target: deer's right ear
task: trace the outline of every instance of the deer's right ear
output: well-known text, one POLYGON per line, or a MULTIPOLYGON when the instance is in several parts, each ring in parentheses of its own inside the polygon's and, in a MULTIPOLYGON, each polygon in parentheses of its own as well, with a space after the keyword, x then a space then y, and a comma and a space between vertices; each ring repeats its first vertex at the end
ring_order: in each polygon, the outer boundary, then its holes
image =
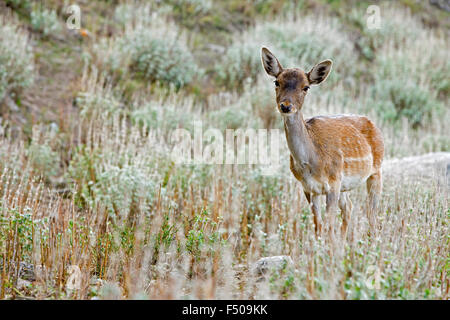
POLYGON ((277 58, 266 48, 262 47, 261 57, 262 59, 262 63, 267 74, 271 76, 276 77, 281 73, 283 69, 277 58))
POLYGON ((315 85, 319 84, 325 80, 328 76, 332 68, 332 61, 328 59, 319 63, 311 69, 311 71, 307 74, 310 84, 315 85))

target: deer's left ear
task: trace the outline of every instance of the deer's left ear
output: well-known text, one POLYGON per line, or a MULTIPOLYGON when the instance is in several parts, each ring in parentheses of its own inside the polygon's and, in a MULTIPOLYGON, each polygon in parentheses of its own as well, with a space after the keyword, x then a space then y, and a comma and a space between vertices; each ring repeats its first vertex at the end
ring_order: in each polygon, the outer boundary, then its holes
POLYGON ((261 55, 263 66, 267 74, 276 78, 281 72, 282 72, 283 68, 276 57, 266 48, 262 46, 261 55))
POLYGON ((328 59, 319 63, 310 70, 307 75, 310 83, 310 84, 315 85, 319 84, 325 80, 329 74, 332 68, 332 61, 328 59))

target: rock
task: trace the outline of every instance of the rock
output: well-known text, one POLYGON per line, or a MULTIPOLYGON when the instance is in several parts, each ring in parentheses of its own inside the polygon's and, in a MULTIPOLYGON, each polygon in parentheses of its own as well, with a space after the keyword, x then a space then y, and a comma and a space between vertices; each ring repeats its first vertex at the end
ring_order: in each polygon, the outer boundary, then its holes
POLYGON ((10 111, 14 112, 18 112, 20 110, 18 106, 14 100, 8 95, 7 94, 4 98, 4 102, 6 106, 10 109, 10 111))
POLYGON ((46 267, 42 265, 38 265, 36 266, 31 263, 26 262, 22 261, 19 265, 19 277, 25 280, 32 281, 36 281, 37 279, 38 278, 43 278, 46 272, 46 267))
POLYGON ((256 275, 263 275, 269 271, 280 271, 284 269, 293 267, 294 263, 290 256, 271 256, 273 257, 268 257, 262 258, 257 261, 254 266, 254 271, 256 275))
POLYGON ((35 269, 33 264, 22 261, 19 265, 19 277, 22 279, 30 281, 34 281, 36 280, 35 269))
POLYGON ((32 285, 32 282, 19 278, 17 281, 16 289, 17 288, 19 290, 25 290, 29 289, 32 285))
POLYGON ((105 281, 99 278, 93 277, 92 277, 90 281, 90 285, 93 286, 100 286, 98 287, 102 286, 105 282, 105 281))
POLYGON ((123 299, 123 295, 122 290, 118 283, 114 282, 104 282, 100 290, 99 298, 105 300, 118 300, 123 299))
POLYGON ((430 0, 430 4, 436 6, 438 8, 447 12, 450 12, 450 1, 448 0, 430 0))

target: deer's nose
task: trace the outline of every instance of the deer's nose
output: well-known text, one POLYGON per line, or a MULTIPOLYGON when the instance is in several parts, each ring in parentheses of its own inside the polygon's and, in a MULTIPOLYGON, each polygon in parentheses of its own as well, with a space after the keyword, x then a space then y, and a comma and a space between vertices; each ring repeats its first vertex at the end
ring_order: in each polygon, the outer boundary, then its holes
POLYGON ((280 104, 280 108, 283 113, 287 113, 291 111, 292 107, 293 106, 285 102, 284 102, 280 104))

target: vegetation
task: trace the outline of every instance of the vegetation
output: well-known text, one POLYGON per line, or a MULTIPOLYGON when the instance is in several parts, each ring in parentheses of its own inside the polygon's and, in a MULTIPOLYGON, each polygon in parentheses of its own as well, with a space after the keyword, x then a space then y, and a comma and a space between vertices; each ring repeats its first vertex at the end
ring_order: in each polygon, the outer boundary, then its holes
POLYGON ((195 122, 202 122, 204 133, 208 128, 225 129, 283 129, 274 104, 273 84, 261 68, 260 45, 268 45, 285 66, 298 66, 308 71, 316 63, 328 57, 335 62, 328 81, 311 89, 303 110, 307 117, 320 114, 360 113, 368 115, 383 130, 387 159, 437 152, 450 152, 449 103, 448 14, 424 2, 377 2, 381 10, 381 29, 368 29, 366 22, 368 1, 282 0, 226 1, 201 0, 139 1, 88 1, 82 4, 82 30, 65 29, 66 16, 62 3, 51 0, 34 7, 30 1, 9 0, 0 5, 0 298, 73 299, 138 299, 143 298, 198 299, 448 299, 450 268, 448 189, 439 176, 425 182, 411 177, 386 177, 379 217, 379 236, 370 238, 364 204, 366 193, 363 187, 350 193, 354 204, 348 239, 333 251, 327 240, 315 237, 312 215, 299 182, 290 174, 288 149, 281 131, 280 165, 274 175, 267 175, 259 165, 177 164, 172 157, 174 130, 182 128, 193 134, 195 122), (287 255, 295 262, 260 278, 252 268, 261 257, 287 255), (78 288, 69 286, 78 267, 80 271, 78 288))
POLYGON ((29 37, 27 32, 18 23, 16 19, 7 17, 0 17, 0 99, 4 99, 6 94, 10 94, 14 95, 24 88, 30 85, 33 80, 34 65, 33 60, 33 54, 29 44, 29 37))

